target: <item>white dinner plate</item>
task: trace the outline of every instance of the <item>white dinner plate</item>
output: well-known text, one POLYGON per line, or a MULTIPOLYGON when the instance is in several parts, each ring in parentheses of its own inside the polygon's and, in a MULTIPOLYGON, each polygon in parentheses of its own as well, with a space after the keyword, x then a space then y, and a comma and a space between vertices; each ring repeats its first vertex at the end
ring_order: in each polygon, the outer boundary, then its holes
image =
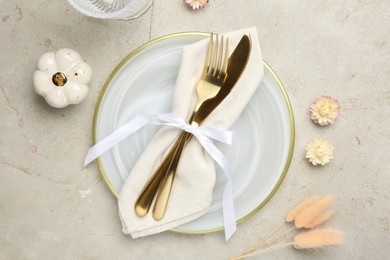
MULTIPOLYGON (((235 133, 235 142, 232 146, 224 145, 218 145, 233 167, 233 188, 237 222, 243 221, 256 212, 269 201, 280 185, 286 174, 291 160, 294 146, 294 123, 292 109, 286 91, 272 69, 264 62, 265 76, 258 89, 241 116, 232 128, 235 133)), ((107 80, 99 97, 94 116, 93 138, 94 143, 98 142, 129 120, 142 113, 164 113, 169 112, 175 82, 181 58, 181 47, 209 36, 207 33, 186 32, 163 36, 144 45, 135 50, 122 60, 107 80)), ((158 126, 148 125, 112 149, 101 156, 98 160, 99 167, 105 181, 113 194, 117 196, 131 169, 154 134, 158 130, 158 126)), ((191 222, 178 227, 174 231, 189 233, 205 233, 223 229, 223 224, 221 203, 223 190, 226 180, 223 171, 217 168, 217 178, 211 207, 205 215, 191 222)))

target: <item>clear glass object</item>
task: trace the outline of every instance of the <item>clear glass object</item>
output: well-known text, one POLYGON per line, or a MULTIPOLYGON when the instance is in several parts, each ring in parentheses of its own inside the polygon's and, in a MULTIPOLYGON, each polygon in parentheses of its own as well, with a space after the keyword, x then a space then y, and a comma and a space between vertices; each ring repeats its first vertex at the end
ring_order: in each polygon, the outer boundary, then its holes
POLYGON ((93 17, 97 18, 114 19, 131 19, 136 18, 143 14, 152 4, 153 0, 67 0, 75 9, 84 14, 93 17))

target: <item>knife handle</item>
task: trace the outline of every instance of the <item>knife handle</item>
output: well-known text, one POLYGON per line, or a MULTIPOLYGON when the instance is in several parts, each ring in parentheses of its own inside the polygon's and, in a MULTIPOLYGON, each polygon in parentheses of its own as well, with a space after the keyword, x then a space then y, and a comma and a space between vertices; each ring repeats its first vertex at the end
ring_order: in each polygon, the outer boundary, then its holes
MULTIPOLYGON (((145 216, 148 212, 155 197, 158 191, 160 184, 164 179, 169 166, 173 158, 182 138, 186 133, 183 131, 176 141, 168 154, 149 180, 145 185, 138 198, 135 204, 135 211, 138 216, 141 217, 145 216)), ((186 145, 191 138, 192 135, 187 139, 184 145, 186 145)))
POLYGON ((162 180, 160 185, 158 189, 158 192, 154 206, 152 215, 155 220, 160 220, 164 217, 165 213, 168 203, 174 180, 177 167, 183 150, 187 142, 186 143, 187 139, 193 134, 186 132, 181 137, 178 145, 175 150, 174 155, 168 168, 165 172, 166 172, 165 178, 162 180))
MULTIPOLYGON (((184 140, 183 149, 187 143, 191 140, 193 135, 183 131, 177 139, 175 143, 156 171, 154 173, 149 179, 145 185, 138 198, 134 206, 136 214, 140 217, 144 217, 149 211, 154 199, 159 192, 159 189, 164 185, 162 185, 167 175, 179 145, 183 139, 184 140)), ((193 113, 188 121, 191 123, 194 121, 200 124, 208 117, 212 111, 205 108, 209 107, 206 104, 213 101, 215 98, 205 101, 199 108, 197 113, 193 113)), ((154 219, 159 218, 161 219, 164 214, 164 212, 161 217, 154 217, 154 215, 160 215, 157 213, 153 213, 154 219)), ((169 198, 169 194, 165 195, 169 198)), ((160 206, 157 208, 161 208, 160 206)))

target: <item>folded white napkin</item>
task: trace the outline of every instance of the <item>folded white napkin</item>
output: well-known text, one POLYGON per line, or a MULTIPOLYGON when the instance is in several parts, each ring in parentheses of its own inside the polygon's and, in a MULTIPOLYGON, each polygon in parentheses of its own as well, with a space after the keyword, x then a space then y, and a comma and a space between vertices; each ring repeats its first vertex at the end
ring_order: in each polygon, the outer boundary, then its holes
MULTIPOLYGON (((134 205, 145 184, 162 161, 165 155, 173 144, 181 131, 173 127, 165 126, 158 131, 140 157, 123 185, 118 198, 119 212, 123 227, 123 232, 130 235, 134 238, 149 235, 171 229, 195 219, 206 213, 212 201, 212 195, 215 182, 215 163, 202 147, 194 137, 186 147, 181 157, 171 192, 170 198, 164 218, 159 221, 153 219, 150 212, 144 217, 138 217, 134 210, 134 205)), ((259 86, 263 76, 263 62, 256 27, 222 34, 229 38, 230 52, 232 52, 242 37, 244 33, 249 33, 252 40, 252 50, 246 69, 234 88, 231 92, 206 120, 202 125, 218 128, 229 129, 240 115, 259 86)), ((196 86, 203 68, 203 64, 209 39, 208 38, 193 44, 183 47, 181 64, 175 87, 171 112, 188 121, 197 99, 196 86)))

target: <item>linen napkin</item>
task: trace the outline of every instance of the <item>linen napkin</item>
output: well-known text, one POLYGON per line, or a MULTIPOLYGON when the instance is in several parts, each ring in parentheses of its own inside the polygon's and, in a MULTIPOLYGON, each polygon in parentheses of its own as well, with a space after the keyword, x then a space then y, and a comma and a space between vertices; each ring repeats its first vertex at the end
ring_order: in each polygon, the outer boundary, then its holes
MULTIPOLYGON (((215 174, 215 163, 195 138, 190 141, 183 152, 178 166, 169 201, 164 218, 158 222, 152 218, 151 210, 145 217, 138 217, 135 212, 134 205, 145 184, 160 164, 182 130, 167 126, 163 126, 152 139, 133 168, 121 189, 118 200, 119 211, 124 233, 130 235, 135 238, 157 233, 171 229, 200 217, 206 213, 212 201, 212 193, 216 178, 215 174)), ((263 76, 263 61, 256 28, 249 28, 223 34, 229 38, 230 54, 234 50, 244 33, 249 33, 252 40, 252 49, 247 66, 243 74, 231 92, 212 113, 202 125, 216 128, 229 129, 236 121, 259 86, 263 76)), ((197 99, 196 86, 201 74, 209 38, 183 47, 181 64, 175 86, 172 107, 172 112, 187 122, 191 114, 197 99)))

